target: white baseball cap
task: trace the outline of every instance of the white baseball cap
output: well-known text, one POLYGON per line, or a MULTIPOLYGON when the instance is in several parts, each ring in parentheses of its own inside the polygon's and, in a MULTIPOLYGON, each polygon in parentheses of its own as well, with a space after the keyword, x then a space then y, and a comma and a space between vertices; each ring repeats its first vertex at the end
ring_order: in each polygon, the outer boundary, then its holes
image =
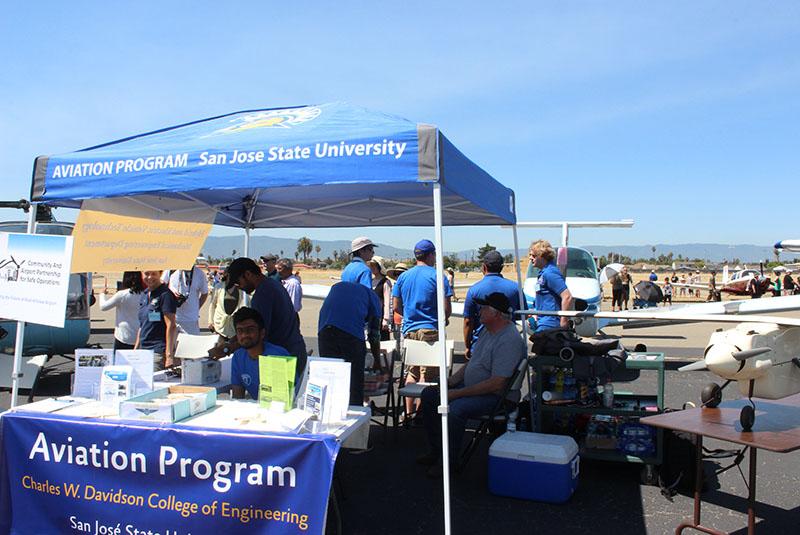
POLYGON ((352 240, 351 245, 351 252, 355 252, 369 246, 377 247, 369 238, 361 236, 363 237, 358 237, 352 240))

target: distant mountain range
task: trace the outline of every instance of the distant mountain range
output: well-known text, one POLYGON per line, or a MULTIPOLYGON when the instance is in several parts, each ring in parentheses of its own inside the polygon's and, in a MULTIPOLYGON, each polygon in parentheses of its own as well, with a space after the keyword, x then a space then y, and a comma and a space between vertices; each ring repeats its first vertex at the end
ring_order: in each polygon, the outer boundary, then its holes
MULTIPOLYGON (((750 263, 775 259, 773 248, 746 244, 733 245, 705 243, 688 243, 684 244, 655 244, 655 256, 672 253, 675 260, 680 255, 685 259, 699 258, 713 262, 732 261, 737 258, 740 262, 750 263)), ((266 236, 251 237, 250 243, 251 257, 257 257, 263 254, 270 253, 292 258, 297 248, 297 239, 266 236)), ((206 256, 217 258, 232 256, 235 249, 237 255, 241 254, 243 249, 243 238, 228 236, 209 236, 202 251, 206 256)), ((612 252, 633 258, 649 258, 653 256, 652 245, 587 245, 575 244, 600 257, 612 252)), ((334 251, 350 251, 350 240, 312 240, 313 245, 320 247, 319 258, 333 257, 334 251)), ((375 252, 384 257, 398 260, 407 259, 412 256, 412 251, 381 243, 375 252)), ((458 256, 463 259, 470 259, 476 256, 476 249, 457 251, 458 256)), ((781 258, 786 261, 793 261, 799 257, 792 254, 784 254, 781 258)), ((499 249, 503 255, 511 253, 512 249, 499 249)), ((317 253, 313 251, 311 257, 316 257, 317 253)))

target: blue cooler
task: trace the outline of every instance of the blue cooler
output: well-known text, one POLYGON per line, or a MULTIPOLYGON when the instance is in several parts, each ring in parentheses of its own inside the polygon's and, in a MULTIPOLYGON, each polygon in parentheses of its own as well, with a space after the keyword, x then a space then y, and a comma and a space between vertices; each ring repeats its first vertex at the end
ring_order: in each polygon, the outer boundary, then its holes
POLYGON ((489 466, 488 470, 489 488, 491 494, 552 503, 564 503, 571 497, 577 487, 579 468, 578 445, 571 437, 527 432, 507 432, 493 442, 489 451, 489 466))

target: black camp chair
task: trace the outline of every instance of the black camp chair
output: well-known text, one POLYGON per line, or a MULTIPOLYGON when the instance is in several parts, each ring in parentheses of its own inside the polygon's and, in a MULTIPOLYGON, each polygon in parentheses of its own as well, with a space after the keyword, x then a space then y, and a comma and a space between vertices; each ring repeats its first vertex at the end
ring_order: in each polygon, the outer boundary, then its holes
POLYGON ((519 405, 507 399, 509 393, 520 389, 528 366, 528 358, 523 358, 510 378, 497 403, 490 413, 484 416, 478 421, 478 425, 466 447, 459 457, 456 472, 460 473, 464 468, 485 435, 490 434, 493 429, 505 429, 510 415, 519 405))

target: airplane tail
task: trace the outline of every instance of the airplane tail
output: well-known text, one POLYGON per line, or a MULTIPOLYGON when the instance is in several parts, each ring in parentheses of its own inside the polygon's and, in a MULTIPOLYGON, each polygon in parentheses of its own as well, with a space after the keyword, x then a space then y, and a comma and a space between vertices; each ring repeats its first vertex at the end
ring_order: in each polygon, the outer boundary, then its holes
POLYGON ((727 264, 723 266, 722 275, 722 282, 723 284, 727 284, 729 280, 729 267, 727 264))

